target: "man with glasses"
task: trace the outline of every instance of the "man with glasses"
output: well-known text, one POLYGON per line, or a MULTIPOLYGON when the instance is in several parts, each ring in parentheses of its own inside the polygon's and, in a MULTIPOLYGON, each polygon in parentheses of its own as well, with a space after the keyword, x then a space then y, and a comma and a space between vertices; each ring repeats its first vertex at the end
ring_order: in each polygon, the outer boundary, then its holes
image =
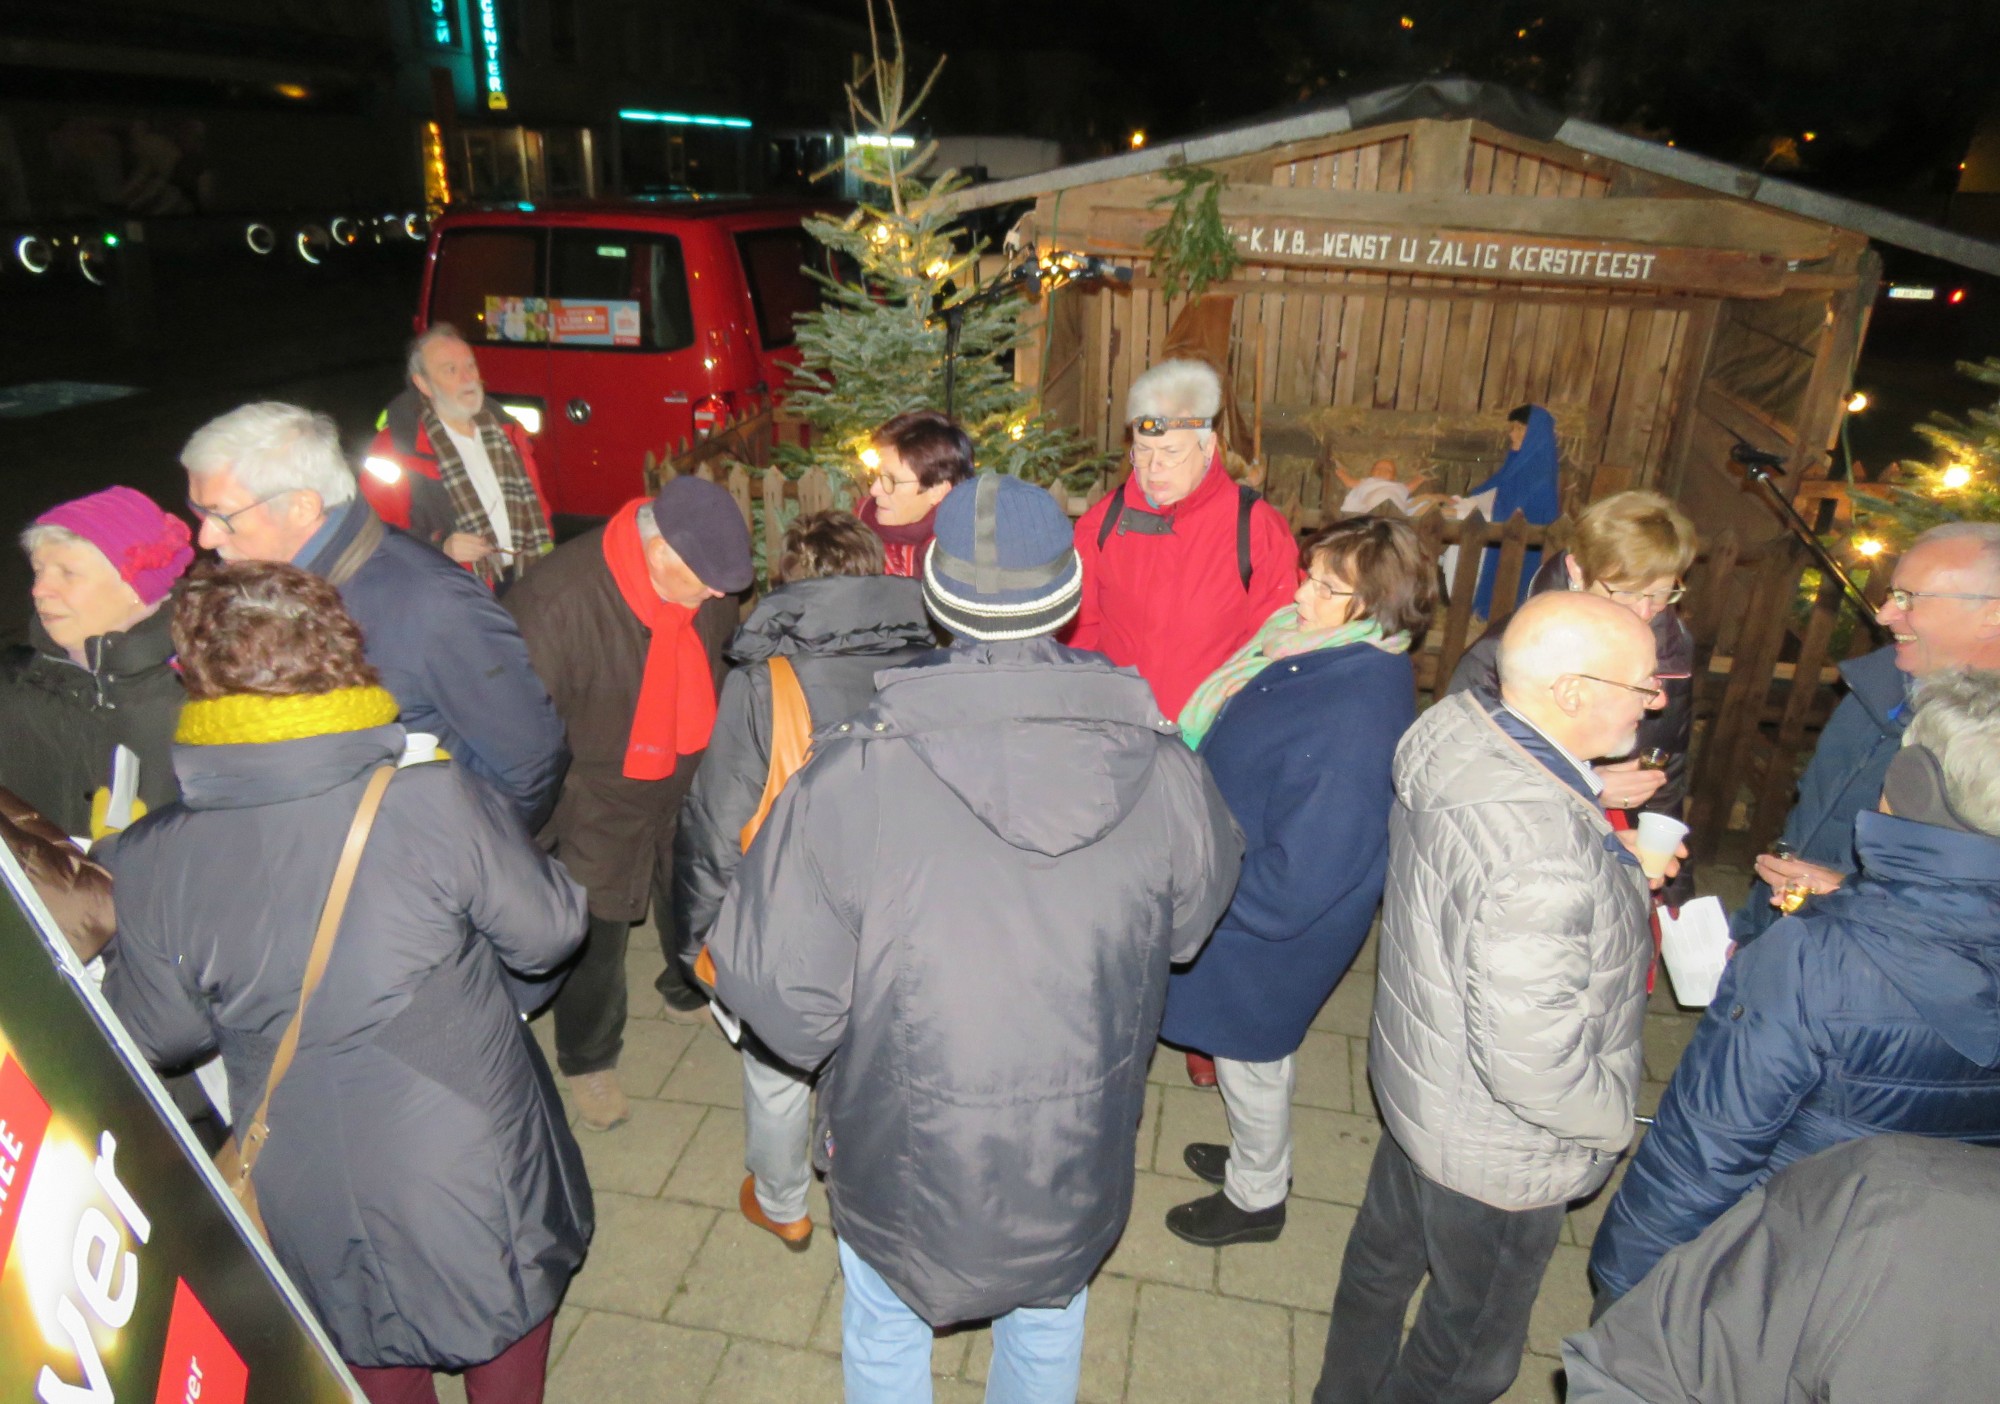
MULTIPOLYGON (((1635 823, 1638 812, 1649 811, 1683 818, 1693 714, 1693 636, 1676 608, 1683 595, 1682 579, 1697 554, 1698 538, 1692 522, 1668 498, 1651 491, 1627 491, 1603 497, 1581 514, 1565 550, 1551 554, 1532 578, 1530 597, 1558 590, 1600 595, 1630 611, 1653 633, 1663 697, 1659 706, 1641 719, 1639 740, 1632 756, 1617 761, 1592 758, 1606 810, 1622 811, 1624 823, 1635 823)), ((1447 690, 1498 689, 1499 630, 1490 630, 1461 657, 1447 690)), ((1693 872, 1686 866, 1662 896, 1671 905, 1693 896, 1693 872)))
POLYGON ((357 493, 332 420, 294 405, 268 402, 246 405, 212 420, 192 435, 181 455, 189 476, 189 508, 199 522, 199 544, 227 560, 292 562, 331 581, 363 632, 366 654, 400 704, 400 720, 409 731, 427 733, 469 770, 496 787, 532 830, 548 816, 568 760, 563 729, 511 617, 477 581, 437 552, 383 523, 357 493))
POLYGON ((1836 890, 1855 868, 1854 819, 1858 813, 1876 808, 1887 768, 1902 743, 1912 682, 1952 668, 2000 669, 2000 523, 1952 523, 1921 534, 1896 565, 1891 590, 1876 618, 1894 637, 1881 649, 1839 665, 1849 691, 1825 727, 1774 852, 1756 857, 1756 881, 1732 921, 1732 934, 1739 946, 1755 939, 1787 909, 1836 890))
POLYGON ((1417 720, 1398 747, 1368 1071, 1385 1121, 1358 1219, 1348 1238, 1314 1404, 1420 1399, 1432 1404, 1484 1404, 1506 1393, 1518 1370, 1532 1308, 1570 1203, 1600 1187, 1631 1138, 1639 1080, 1649 943, 1647 882, 1631 850, 1616 838, 1600 804, 1603 783, 1584 758, 1627 754, 1660 690, 1651 633, 1629 609, 1587 592, 1551 592, 1531 599, 1511 618, 1498 652, 1499 689, 1450 695, 1417 720), (1406 1342, 1403 1327, 1411 1296, 1429 1279, 1406 1342))

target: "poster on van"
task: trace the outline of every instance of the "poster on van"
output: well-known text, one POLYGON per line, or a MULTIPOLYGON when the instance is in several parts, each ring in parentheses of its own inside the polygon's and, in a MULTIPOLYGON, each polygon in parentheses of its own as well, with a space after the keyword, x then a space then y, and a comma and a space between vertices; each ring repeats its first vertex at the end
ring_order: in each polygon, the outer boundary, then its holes
POLYGON ((640 340, 640 310, 637 300, 590 301, 573 299, 555 299, 550 301, 551 331, 550 340, 558 344, 636 346, 640 340))
POLYGON ((0 1063, 0 1399, 45 1404, 116 1400, 152 1404, 364 1404, 363 1398, 266 1245, 253 1235, 92 982, 24 894, 25 880, 11 854, 0 849, 0 1063))

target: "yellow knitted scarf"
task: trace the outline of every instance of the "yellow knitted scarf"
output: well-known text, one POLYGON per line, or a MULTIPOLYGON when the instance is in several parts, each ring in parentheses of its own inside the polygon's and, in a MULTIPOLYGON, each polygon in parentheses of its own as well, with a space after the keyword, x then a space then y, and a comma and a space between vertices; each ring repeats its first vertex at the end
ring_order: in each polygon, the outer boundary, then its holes
POLYGON ((274 696, 235 694, 209 700, 190 700, 184 705, 174 739, 187 745, 215 745, 277 742, 367 729, 396 721, 400 711, 392 694, 379 686, 339 689, 321 694, 274 696))

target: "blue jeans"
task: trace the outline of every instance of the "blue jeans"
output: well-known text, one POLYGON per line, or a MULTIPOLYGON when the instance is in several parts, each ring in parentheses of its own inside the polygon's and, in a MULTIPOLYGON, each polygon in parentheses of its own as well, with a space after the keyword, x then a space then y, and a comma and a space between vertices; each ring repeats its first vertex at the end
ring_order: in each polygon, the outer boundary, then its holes
MULTIPOLYGON (((930 1404, 934 1396, 930 1371, 933 1329, 902 1302, 885 1280, 842 1241, 838 1251, 845 1282, 843 1313, 843 1364, 846 1404, 930 1404)), ((993 1320, 994 1347, 985 1396, 987 1404, 1073 1404, 1079 1388, 1087 1289, 1062 1308, 1019 1308, 993 1320)))

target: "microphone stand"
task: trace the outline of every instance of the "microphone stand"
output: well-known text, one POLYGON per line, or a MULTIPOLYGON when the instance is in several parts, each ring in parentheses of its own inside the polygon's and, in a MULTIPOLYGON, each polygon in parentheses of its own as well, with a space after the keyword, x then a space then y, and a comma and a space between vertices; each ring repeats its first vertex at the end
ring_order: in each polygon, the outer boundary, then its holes
POLYGON ((1778 457, 1755 449, 1738 437, 1737 446, 1729 456, 1744 469, 1749 479, 1765 488, 1771 501, 1778 508, 1781 521, 1806 547, 1822 571, 1834 579, 1857 608, 1864 623, 1879 638, 1887 632, 1876 618, 1876 609, 1820 540, 1816 532, 1797 510, 1775 481, 1771 470, 1783 462, 1778 457))
POLYGON ((973 308, 994 303, 1024 288, 1050 292, 1072 281, 1099 279, 1131 283, 1131 270, 1106 265, 1102 260, 1087 256, 1044 264, 1032 255, 985 289, 933 313, 929 320, 945 322, 944 412, 949 418, 955 411, 956 360, 966 312, 973 308))

